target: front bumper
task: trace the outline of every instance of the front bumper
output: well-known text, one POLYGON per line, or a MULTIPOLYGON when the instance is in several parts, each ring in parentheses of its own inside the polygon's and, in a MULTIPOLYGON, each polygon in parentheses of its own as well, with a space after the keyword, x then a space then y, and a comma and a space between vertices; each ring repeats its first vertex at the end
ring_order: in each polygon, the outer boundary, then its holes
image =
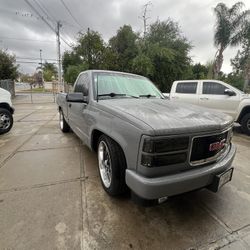
POLYGON ((236 146, 232 145, 231 146, 227 154, 218 162, 183 172, 166 176, 151 178, 145 177, 140 175, 134 171, 129 169, 126 170, 126 183, 131 190, 139 196, 145 199, 156 199, 167 196, 171 196, 187 192, 205 187, 209 185, 213 180, 214 175, 219 174, 230 168, 236 153, 236 146))

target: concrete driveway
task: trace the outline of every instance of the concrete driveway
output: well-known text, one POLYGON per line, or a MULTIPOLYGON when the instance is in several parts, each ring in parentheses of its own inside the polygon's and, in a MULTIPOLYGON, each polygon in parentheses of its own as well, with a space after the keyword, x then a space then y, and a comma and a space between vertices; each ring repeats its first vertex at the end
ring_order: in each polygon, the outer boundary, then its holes
POLYGON ((216 194, 204 190, 172 198, 160 206, 146 208, 135 205, 129 197, 117 198, 111 198, 103 191, 98 177, 96 155, 88 150, 77 138, 73 133, 65 134, 61 133, 58 127, 58 117, 55 103, 20 104, 17 99, 16 104, 15 123, 11 132, 0 137, 0 249, 138 249, 250 249, 250 138, 236 131, 234 141, 238 148, 237 156, 234 162, 235 170, 232 182, 222 188, 220 192, 216 194))

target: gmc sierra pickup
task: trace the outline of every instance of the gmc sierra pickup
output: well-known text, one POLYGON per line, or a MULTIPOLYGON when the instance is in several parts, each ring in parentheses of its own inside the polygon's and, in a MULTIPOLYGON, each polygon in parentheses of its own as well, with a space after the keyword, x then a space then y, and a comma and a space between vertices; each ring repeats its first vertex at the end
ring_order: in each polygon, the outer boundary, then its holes
POLYGON ((3 134, 9 132, 13 125, 13 118, 14 108, 12 107, 11 96, 11 95, 7 90, 0 88, 0 134, 3 134))
POLYGON ((111 71, 89 70, 79 74, 72 93, 61 93, 56 97, 60 115, 59 124, 62 131, 67 132, 71 129, 89 148, 97 152, 100 177, 103 187, 108 194, 113 195, 121 194, 129 188, 132 194, 147 200, 153 200, 164 201, 167 197, 206 187, 213 191, 217 191, 222 186, 231 180, 233 172, 232 164, 237 148, 231 143, 233 120, 230 116, 215 111, 211 113, 209 110, 192 105, 187 106, 167 100, 151 81, 144 77, 132 74, 111 71))
POLYGON ((221 112, 228 114, 234 118, 235 122, 241 124, 242 129, 244 133, 250 135, 250 98, 249 94, 246 94, 238 89, 228 84, 221 81, 215 80, 184 80, 180 81, 175 81, 172 85, 170 94, 168 96, 170 100, 175 101, 185 102, 201 106, 208 108, 215 109, 221 112))

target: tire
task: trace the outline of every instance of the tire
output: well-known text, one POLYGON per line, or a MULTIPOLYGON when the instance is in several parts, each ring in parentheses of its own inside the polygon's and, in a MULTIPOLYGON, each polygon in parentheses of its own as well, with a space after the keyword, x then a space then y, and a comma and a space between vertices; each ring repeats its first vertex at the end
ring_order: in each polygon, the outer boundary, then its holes
POLYGON ((13 125, 13 117, 9 110, 2 108, 0 108, 0 134, 3 134, 9 132, 13 125))
POLYGON ((241 121, 242 131, 246 134, 250 136, 250 113, 248 113, 244 115, 241 121))
POLYGON ((118 144, 113 140, 105 135, 101 135, 98 141, 98 147, 97 151, 98 155, 98 161, 99 173, 103 188, 109 195, 114 196, 120 195, 125 193, 128 191, 128 187, 126 186, 125 179, 126 162, 125 157, 122 150, 118 144), (106 178, 104 177, 106 172, 106 178))
POLYGON ((70 131, 70 127, 66 121, 63 114, 62 110, 59 110, 59 126, 62 132, 65 133, 69 132, 70 131))

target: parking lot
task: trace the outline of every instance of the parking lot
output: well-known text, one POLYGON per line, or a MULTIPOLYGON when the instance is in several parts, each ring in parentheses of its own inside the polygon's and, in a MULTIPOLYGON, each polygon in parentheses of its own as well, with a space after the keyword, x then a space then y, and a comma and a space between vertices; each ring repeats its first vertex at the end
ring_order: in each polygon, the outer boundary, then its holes
POLYGON ((92 152, 72 133, 64 134, 59 130, 56 104, 42 96, 37 102, 31 104, 27 96, 18 96, 14 102, 16 110, 14 118, 15 122, 12 131, 0 137, 0 249, 150 249, 250 249, 250 138, 240 133, 240 129, 236 128, 234 134, 234 141, 238 149, 234 164, 235 170, 232 182, 224 187, 216 194, 203 190, 171 198, 165 203, 161 205, 147 208, 138 206, 131 201, 129 197, 111 198, 102 189, 97 170, 96 154, 92 152))

